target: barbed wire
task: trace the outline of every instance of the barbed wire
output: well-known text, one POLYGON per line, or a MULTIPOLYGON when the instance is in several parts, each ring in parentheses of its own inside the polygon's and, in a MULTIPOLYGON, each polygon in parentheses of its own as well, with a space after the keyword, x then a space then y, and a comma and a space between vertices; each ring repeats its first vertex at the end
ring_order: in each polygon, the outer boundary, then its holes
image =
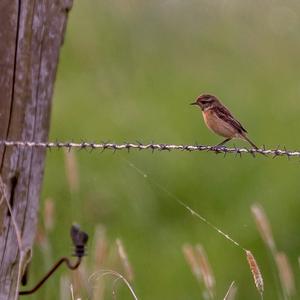
POLYGON ((288 150, 284 147, 283 149, 275 148, 277 149, 266 149, 265 147, 257 149, 251 148, 244 148, 220 146, 201 145, 197 144, 193 145, 177 144, 149 143, 145 144, 140 142, 131 143, 127 142, 123 143, 103 142, 98 143, 82 141, 83 142, 62 142, 58 141, 54 142, 42 142, 20 141, 14 141, 0 140, 0 146, 25 148, 27 147, 32 148, 59 149, 64 148, 69 150, 73 149, 102 150, 100 151, 110 150, 114 151, 125 150, 129 151, 132 150, 151 150, 152 152, 157 151, 172 151, 177 150, 177 151, 200 152, 212 152, 217 153, 242 155, 243 154, 250 154, 254 157, 256 153, 266 156, 271 156, 275 157, 280 156, 286 156, 287 158, 294 157, 300 157, 300 151, 294 151, 288 150))

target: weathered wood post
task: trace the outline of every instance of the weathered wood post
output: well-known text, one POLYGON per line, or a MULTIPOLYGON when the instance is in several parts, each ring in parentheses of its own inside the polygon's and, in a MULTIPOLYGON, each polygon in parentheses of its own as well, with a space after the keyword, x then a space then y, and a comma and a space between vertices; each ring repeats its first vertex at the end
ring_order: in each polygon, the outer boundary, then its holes
MULTIPOLYGON (((72 5, 72 0, 0 0, 0 140, 47 141, 48 135, 52 95, 60 48, 62 44, 65 30, 68 12, 72 5)), ((8 206, 4 198, 3 188, 0 192, 1 199, 0 206, 0 299, 16 299, 18 295, 19 281, 26 262, 21 260, 21 253, 31 249, 36 231, 38 204, 43 176, 45 153, 45 149, 13 148, 6 148, 0 145, 0 175, 7 194, 7 199, 12 209, 12 213, 20 233, 22 241, 22 252, 19 248, 16 232, 11 215, 8 210, 8 206)))

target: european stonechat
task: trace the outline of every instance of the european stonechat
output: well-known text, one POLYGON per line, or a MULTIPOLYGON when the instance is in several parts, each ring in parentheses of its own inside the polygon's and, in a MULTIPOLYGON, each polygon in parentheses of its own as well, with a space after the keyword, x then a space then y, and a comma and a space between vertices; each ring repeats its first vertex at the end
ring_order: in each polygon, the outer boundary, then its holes
POLYGON ((219 135, 226 138, 224 141, 217 145, 218 146, 222 145, 234 138, 237 138, 245 140, 250 143, 253 148, 258 149, 258 147, 247 137, 247 133, 246 129, 242 126, 240 122, 236 120, 230 112, 215 96, 208 94, 202 94, 197 98, 195 102, 191 103, 191 105, 196 105, 200 107, 202 111, 203 116, 205 123, 210 130, 219 135))

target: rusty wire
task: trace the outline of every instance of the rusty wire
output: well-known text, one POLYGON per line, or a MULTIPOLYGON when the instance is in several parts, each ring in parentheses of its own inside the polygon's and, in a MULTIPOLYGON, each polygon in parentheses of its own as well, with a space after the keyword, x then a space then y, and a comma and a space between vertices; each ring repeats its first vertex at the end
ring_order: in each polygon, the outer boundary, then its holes
POLYGON ((220 146, 201 145, 197 144, 194 145, 178 144, 150 143, 143 143, 139 142, 131 143, 127 142, 123 143, 103 142, 98 143, 82 141, 83 142, 62 142, 58 141, 54 142, 42 142, 20 141, 14 141, 0 140, 0 146, 10 147, 29 148, 59 149, 64 148, 69 150, 74 149, 99 150, 103 151, 108 150, 116 151, 123 150, 129 151, 134 149, 138 150, 163 151, 171 151, 175 150, 193 152, 202 152, 204 151, 217 153, 241 155, 244 154, 251 154, 253 157, 256 154, 261 154, 265 156, 274 156, 272 157, 285 156, 288 158, 293 157, 300 157, 300 150, 298 151, 287 150, 286 148, 282 149, 278 148, 274 149, 266 149, 265 147, 257 149, 220 146))

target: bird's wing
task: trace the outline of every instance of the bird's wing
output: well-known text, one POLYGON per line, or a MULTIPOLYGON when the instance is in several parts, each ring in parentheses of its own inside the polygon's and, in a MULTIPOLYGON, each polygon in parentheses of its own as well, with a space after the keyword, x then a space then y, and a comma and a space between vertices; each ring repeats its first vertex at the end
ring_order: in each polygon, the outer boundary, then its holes
POLYGON ((216 115, 221 119, 230 124, 235 128, 241 133, 247 133, 247 130, 242 126, 240 122, 235 119, 231 114, 230 112, 226 107, 222 106, 223 107, 216 107, 215 110, 216 115))

